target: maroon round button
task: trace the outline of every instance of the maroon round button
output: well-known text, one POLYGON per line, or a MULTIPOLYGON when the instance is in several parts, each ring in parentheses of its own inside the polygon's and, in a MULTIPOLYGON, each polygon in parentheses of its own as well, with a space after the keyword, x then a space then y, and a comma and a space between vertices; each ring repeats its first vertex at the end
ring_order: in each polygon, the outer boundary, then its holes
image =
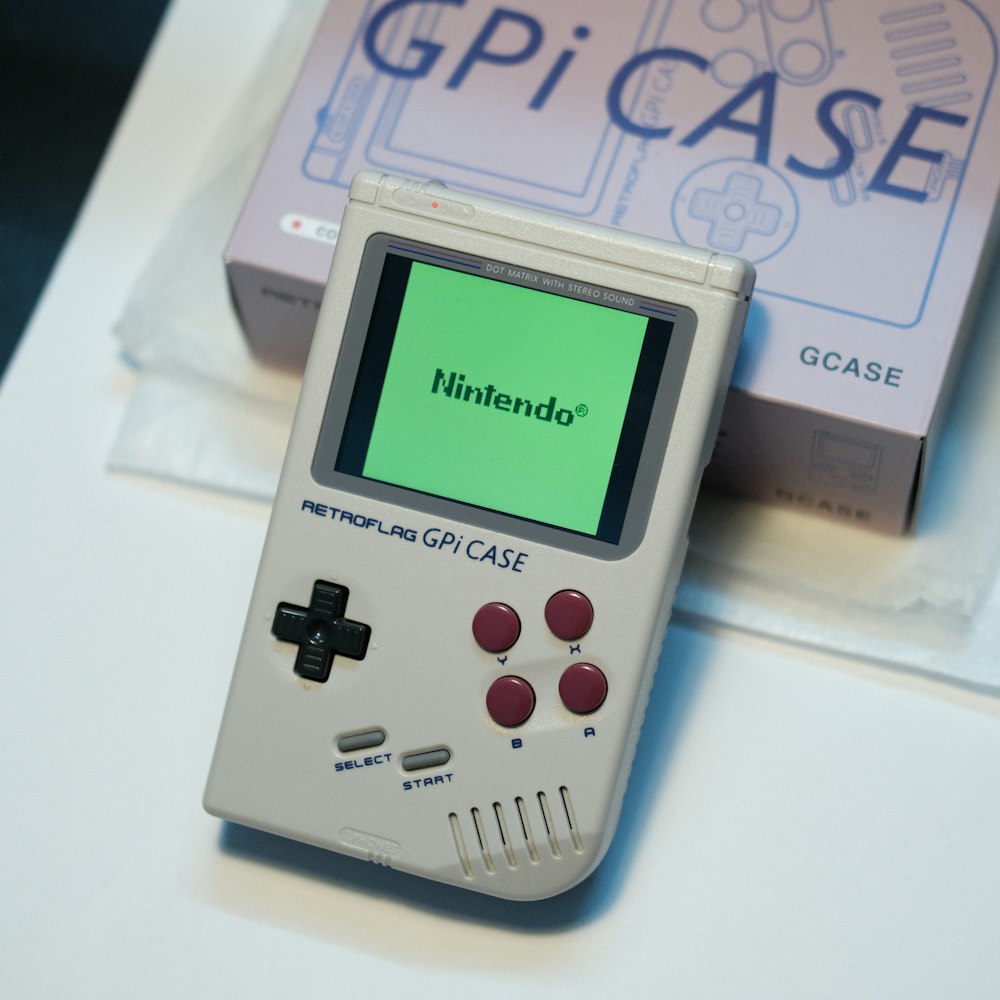
POLYGON ((492 719, 501 726, 510 727, 519 726, 528 719, 534 709, 535 695, 531 685, 525 680, 516 676, 509 675, 498 678, 490 687, 486 697, 486 707, 492 719))
POLYGON ((606 699, 608 688, 606 677, 600 669, 592 664, 582 662, 573 664, 562 673, 558 688, 560 697, 566 707, 571 711, 578 714, 588 714, 600 707, 606 699))
POLYGON ((550 597, 545 608, 545 620, 552 633, 561 639, 568 641, 579 639, 590 629, 595 614, 591 602, 583 593, 573 590, 563 590, 550 597))
POLYGON ((482 606, 474 616, 472 624, 473 635, 478 645, 487 652, 502 652, 512 647, 518 639, 520 632, 520 621, 516 612, 508 605, 496 601, 482 606))

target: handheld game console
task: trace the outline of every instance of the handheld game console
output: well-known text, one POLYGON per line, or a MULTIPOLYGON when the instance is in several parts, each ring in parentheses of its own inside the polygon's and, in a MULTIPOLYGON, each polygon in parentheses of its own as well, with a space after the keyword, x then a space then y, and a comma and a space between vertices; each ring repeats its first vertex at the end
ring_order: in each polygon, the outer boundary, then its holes
POLYGON ((755 276, 744 261, 375 173, 362 173, 350 192, 205 794, 205 807, 213 815, 455 885, 516 900, 549 897, 579 882, 598 864, 614 831, 684 555, 692 506, 712 446, 755 276))

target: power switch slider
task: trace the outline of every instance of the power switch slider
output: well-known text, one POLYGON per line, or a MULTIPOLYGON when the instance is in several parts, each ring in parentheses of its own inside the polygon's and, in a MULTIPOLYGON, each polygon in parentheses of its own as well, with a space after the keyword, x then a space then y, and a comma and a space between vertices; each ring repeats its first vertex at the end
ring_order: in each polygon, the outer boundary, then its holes
POLYGON ((415 214, 437 218, 451 222, 470 223, 475 215, 475 211, 471 205, 442 196, 438 193, 432 193, 420 188, 404 186, 393 191, 388 199, 393 207, 415 214))

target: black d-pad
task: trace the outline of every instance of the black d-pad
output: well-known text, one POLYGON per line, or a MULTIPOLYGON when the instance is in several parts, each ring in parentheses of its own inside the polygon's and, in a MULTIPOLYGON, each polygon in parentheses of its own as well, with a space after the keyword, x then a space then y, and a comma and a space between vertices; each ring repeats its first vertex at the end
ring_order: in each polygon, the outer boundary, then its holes
POLYGON ((361 659, 365 656, 371 631, 370 626, 344 618, 349 592, 345 586, 316 580, 308 609, 288 603, 278 604, 271 632, 277 639, 298 644, 299 648, 294 668, 294 672, 305 678, 322 683, 327 681, 335 653, 354 659, 361 659))

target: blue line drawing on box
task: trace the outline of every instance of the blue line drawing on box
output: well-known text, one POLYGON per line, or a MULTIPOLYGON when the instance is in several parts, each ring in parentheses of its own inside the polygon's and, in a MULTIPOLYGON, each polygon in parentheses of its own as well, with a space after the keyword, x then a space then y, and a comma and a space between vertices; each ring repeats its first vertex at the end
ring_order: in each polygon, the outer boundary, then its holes
MULTIPOLYGON (((450 123, 433 134, 407 128, 414 121, 432 122, 434 115, 420 113, 439 98, 409 81, 401 81, 393 88, 371 133, 365 157, 372 165, 409 174, 429 175, 471 190, 478 190, 574 215, 591 215, 600 204, 607 180, 624 140, 605 117, 603 105, 604 77, 599 73, 589 83, 598 85, 593 104, 594 111, 583 133, 575 135, 570 157, 565 156, 567 138, 546 130, 529 140, 522 132, 532 124, 529 111, 522 107, 508 109, 509 119, 498 113, 490 123, 497 131, 475 161, 469 159, 470 147, 450 123), (546 157, 538 150, 552 140, 560 144, 546 157)), ((622 58, 656 45, 674 0, 650 0, 636 36, 630 43, 622 58)), ((495 104, 496 95, 487 90, 477 102, 475 90, 469 93, 467 116, 471 120, 477 105, 495 104)), ((490 129, 477 130, 475 146, 482 144, 490 129)), ((614 17, 614 10, 598 5, 605 17, 614 17)), ((559 34, 550 23, 545 26, 545 35, 559 34)), ((558 12, 565 17, 574 11, 560 7, 558 12)), ((572 33, 579 38, 584 37, 578 24, 572 33)), ((587 27, 587 35, 599 33, 587 27)), ((555 6, 547 13, 555 15, 555 6)))
MULTIPOLYGON (((911 105, 959 110, 974 101, 953 22, 946 17, 947 7, 942 1, 920 5, 894 8, 879 17, 890 60, 894 63, 900 92, 911 105)), ((839 125, 850 141, 858 160, 881 144, 874 138, 883 132, 879 111, 856 102, 845 105, 839 116, 839 125)), ((918 186, 932 203, 945 196, 948 183, 954 183, 956 192, 963 175, 965 160, 946 149, 940 149, 940 161, 928 164, 926 174, 918 186)), ((849 175, 830 181, 831 197, 841 208, 853 204, 866 178, 862 176, 858 185, 849 175)))
POLYGON ((741 250, 747 236, 753 234, 771 236, 776 232, 781 218, 779 206, 763 202, 760 197, 762 182, 759 178, 737 170, 727 177, 723 190, 719 191, 709 188, 696 189, 688 211, 692 217, 710 223, 708 242, 710 246, 736 253, 741 250))
POLYGON ((726 32, 736 31, 743 26, 750 14, 750 4, 744 0, 702 0, 700 11, 700 16, 704 24, 713 31, 726 32))
MULTIPOLYGON (((801 212, 791 227, 769 236, 742 228, 733 217, 726 226, 713 215, 726 203, 731 217, 740 215, 740 206, 724 199, 725 178, 688 173, 671 204, 671 220, 680 239, 738 251, 758 263, 770 261, 759 273, 757 293, 806 304, 841 315, 859 317, 903 330, 921 322, 964 180, 965 165, 979 138, 983 114, 997 79, 997 43, 993 29, 971 0, 883 0, 852 10, 828 0, 700 0, 700 29, 684 34, 686 47, 710 56, 713 38, 724 45, 709 61, 713 81, 728 90, 746 88, 764 72, 774 72, 778 82, 773 140, 756 198, 777 205, 775 178, 781 178, 801 212), (843 94, 829 110, 852 155, 849 167, 823 182, 833 210, 845 212, 842 222, 831 227, 808 184, 817 183, 788 169, 788 154, 831 170, 840 161, 822 150, 830 141, 808 127, 822 98, 832 93, 843 94), (786 247, 817 262, 844 268, 843 291, 833 300, 821 281, 810 287, 807 272, 793 266, 786 247), (837 46, 836 29, 846 17, 869 20, 871 45, 864 50, 837 46), (957 116, 944 125, 924 117, 915 137, 900 138, 902 123, 919 107, 957 116), (781 122, 797 113, 806 128, 801 135, 780 134, 781 122), (921 232, 920 239, 900 241, 898 232, 921 232), (850 90, 868 99, 850 100, 850 90)), ((752 104, 740 110, 754 128, 771 128, 770 120, 752 104)))
POLYGON ((742 254, 761 264, 757 292, 904 330, 920 322, 939 264, 997 73, 997 40, 974 0, 756 0, 651 0, 630 16, 601 0, 497 6, 490 0, 409 2, 368 1, 356 26, 345 25, 349 46, 312 133, 301 170, 315 182, 346 187, 354 171, 368 166, 425 178, 572 215, 590 215, 639 232, 664 234, 667 211, 677 238, 742 254), (609 119, 608 90, 622 66, 651 49, 683 50, 692 58, 642 59, 617 95, 634 133, 609 119), (371 47, 389 64, 413 73, 409 79, 374 69, 371 47), (372 19, 383 13, 374 42, 365 54, 365 33, 372 19), (845 276, 835 293, 823 277, 834 267, 845 276), (921 107, 951 120, 918 115, 912 132, 901 131, 921 107), (517 63, 501 60, 532 50, 517 63))
MULTIPOLYGON (((928 151, 933 155, 926 160, 906 159, 904 186, 923 199, 919 207, 911 206, 910 211, 930 211, 936 214, 937 228, 932 241, 917 240, 905 245, 896 241, 893 256, 880 255, 886 267, 907 268, 914 294, 895 307, 874 297, 869 308, 849 308, 758 285, 757 293, 813 305, 844 315, 855 316, 901 329, 911 329, 921 321, 954 216, 967 161, 978 141, 984 111, 995 85, 999 50, 992 27, 971 0, 933 0, 922 3, 891 4, 876 18, 885 52, 892 63, 904 109, 929 108, 965 117, 968 124, 955 135, 965 148, 958 150, 941 145, 928 151)), ((851 171, 829 182, 830 197, 839 208, 855 211, 874 196, 867 189, 887 148, 885 115, 889 94, 879 109, 859 104, 845 104, 837 118, 838 125, 850 139, 855 155, 851 171)), ((878 254, 871 243, 868 251, 878 254)))
MULTIPOLYGON (((363 33, 379 0, 369 0, 353 33, 347 56, 338 73, 326 102, 316 115, 316 129, 302 163, 302 172, 309 179, 347 188, 356 169, 347 164, 353 145, 360 132, 369 108, 375 104, 391 80, 375 70, 363 51, 363 33)), ((400 66, 415 68, 418 64, 416 50, 408 47, 409 38, 418 37, 421 25, 427 18, 428 7, 422 6, 415 10, 406 7, 390 26, 383 43, 387 57, 400 66)))
POLYGON ((530 15, 497 7, 487 21, 500 41, 491 36, 481 44, 507 45, 512 53, 538 46, 538 67, 503 69, 502 57, 481 59, 472 70, 453 67, 456 56, 467 50, 478 14, 438 3, 402 5, 379 23, 376 42, 378 53, 388 64, 414 71, 411 79, 376 71, 364 49, 366 30, 386 4, 370 0, 352 37, 348 53, 324 107, 317 116, 317 126, 303 162, 302 172, 311 180, 346 187, 356 170, 369 166, 417 177, 432 177, 453 185, 577 215, 591 215, 601 202, 607 180, 625 139, 608 119, 604 107, 604 89, 619 60, 658 44, 674 0, 650 0, 637 28, 603 4, 590 4, 587 10, 552 5, 530 15), (545 129, 539 111, 570 72, 578 49, 601 60, 602 66, 578 71, 574 84, 593 109, 575 133, 571 157, 565 156, 566 142, 554 128, 545 129), (487 79, 493 62, 510 74, 510 85, 531 85, 520 107, 497 109, 505 94, 487 79), (470 121, 482 107, 491 107, 492 119, 471 128, 469 140, 455 122, 470 121), (617 45, 605 53, 603 44, 613 26, 617 45), (420 61, 440 45, 439 56, 429 67, 420 61), (553 63, 549 51, 570 42, 553 63), (441 111, 443 98, 456 110, 448 116, 441 111), (600 34, 599 45, 586 49, 589 37, 600 34), (452 77, 443 81, 447 56, 452 77), (536 133, 526 140, 522 134, 533 127, 536 133))
POLYGON ((762 72, 773 71, 785 82, 795 86, 812 86, 829 76, 840 53, 834 47, 827 10, 828 0, 758 0, 754 3, 744 0, 702 0, 699 13, 702 23, 712 32, 729 36, 727 47, 716 53, 711 62, 712 75, 720 85, 733 88, 743 87, 762 72))
MULTIPOLYGON (((900 82, 900 92, 909 100, 922 106, 962 112, 975 101, 969 76, 952 22, 945 17, 946 9, 944 3, 928 3, 915 11, 911 8, 898 8, 879 18, 885 29, 885 41, 890 44, 889 56, 896 63, 895 74, 900 82)), ((943 148, 941 161, 930 165, 923 189, 929 201, 939 201, 944 195, 948 182, 960 185, 966 160, 943 148)))
POLYGON ((731 48, 718 53, 711 61, 711 70, 713 77, 720 85, 733 89, 738 89, 743 87, 765 70, 752 54, 743 49, 731 48))
POLYGON ((815 85, 830 74, 837 54, 833 47, 827 10, 827 0, 760 0, 760 11, 768 54, 773 68, 783 80, 797 86, 815 85))
POLYGON ((865 441, 818 429, 813 433, 809 473, 809 477, 860 494, 869 494, 874 492, 878 484, 883 447, 865 441))
POLYGON ((884 14, 879 19, 884 28, 884 38, 889 47, 889 58, 896 63, 895 74, 900 81, 900 92, 923 106, 942 108, 967 104, 976 100, 969 88, 971 82, 963 66, 963 57, 953 23, 948 17, 947 3, 935 2, 916 7, 898 7, 884 14))
POLYGON ((737 253, 757 263, 776 255, 792 238, 798 214, 798 203, 793 189, 777 171, 748 160, 724 159, 703 165, 690 174, 679 187, 672 206, 672 220, 675 228, 685 242, 729 253, 737 253))

